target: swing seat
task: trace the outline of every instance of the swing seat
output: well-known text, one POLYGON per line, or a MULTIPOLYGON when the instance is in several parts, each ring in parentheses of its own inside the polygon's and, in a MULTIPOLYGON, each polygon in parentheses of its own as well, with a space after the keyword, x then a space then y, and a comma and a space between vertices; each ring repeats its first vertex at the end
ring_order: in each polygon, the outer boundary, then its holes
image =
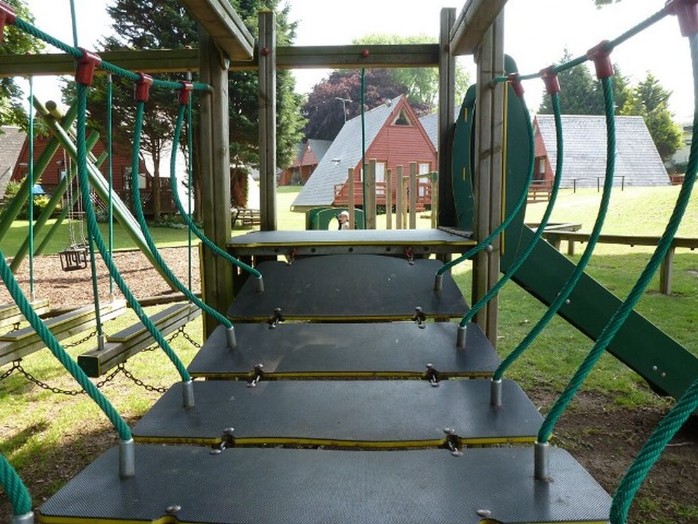
POLYGON ((63 271, 72 271, 87 268, 87 247, 78 245, 73 245, 59 253, 61 265, 63 271))

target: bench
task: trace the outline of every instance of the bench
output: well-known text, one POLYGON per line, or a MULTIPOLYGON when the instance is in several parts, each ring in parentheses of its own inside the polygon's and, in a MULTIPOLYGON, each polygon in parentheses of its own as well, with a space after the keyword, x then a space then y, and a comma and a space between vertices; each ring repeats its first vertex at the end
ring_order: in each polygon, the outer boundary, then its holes
MULTIPOLYGON (((103 350, 96 348, 78 356, 78 364, 89 377, 96 378, 101 376, 111 369, 124 362, 129 358, 153 344, 154 340, 151 334, 141 322, 137 322, 118 332, 107 337, 103 350)), ((150 317, 152 321, 164 337, 199 316, 201 312, 199 308, 189 303, 179 303, 170 306, 150 317)))
MULTIPOLYGON (((25 318, 23 314, 19 309, 17 305, 13 303, 6 304, 0 304, 0 327, 11 325, 24 320, 25 318)), ((48 300, 44 299, 35 302, 32 306, 37 315, 41 315, 49 311, 49 304, 48 300)))
MULTIPOLYGON (((45 347, 45 343, 32 327, 28 327, 13 331, 0 336, 0 366, 21 358, 45 347)), ((96 326, 95 309, 93 305, 88 305, 49 319, 44 322, 56 339, 60 341, 92 328, 96 326)), ((112 320, 126 311, 125 301, 114 301, 100 306, 100 317, 102 321, 112 320)))
POLYGON ((261 224, 261 215, 259 209, 237 208, 231 208, 232 219, 231 226, 232 228, 239 221, 242 226, 247 227, 257 226, 261 224))

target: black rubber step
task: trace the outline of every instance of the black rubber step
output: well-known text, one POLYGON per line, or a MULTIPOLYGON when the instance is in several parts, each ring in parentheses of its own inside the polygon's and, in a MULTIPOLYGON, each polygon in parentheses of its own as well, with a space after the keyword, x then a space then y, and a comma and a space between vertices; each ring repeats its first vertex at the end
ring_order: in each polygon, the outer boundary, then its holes
POLYGON ((450 274, 443 274, 443 290, 434 291, 435 274, 443 264, 439 260, 427 259, 408 260, 404 258, 373 255, 331 255, 302 258, 290 264, 274 261, 262 262, 257 268, 264 278, 264 293, 258 293, 256 278, 248 279, 228 311, 229 317, 234 320, 251 321, 267 321, 278 307, 285 318, 303 320, 406 320, 414 317, 416 307, 420 308, 427 317, 461 317, 468 309, 465 300, 450 274))
POLYGON ((419 450, 390 452, 288 449, 227 449, 216 455, 204 447, 136 445, 137 476, 127 479, 119 479, 117 448, 112 449, 95 461, 40 507, 38 522, 57 524, 81 522, 124 522, 253 523, 280 524, 296 523, 317 524, 339 523, 350 524, 425 524, 481 523, 485 514, 501 523, 605 522, 609 518, 610 498, 591 476, 564 450, 550 448, 550 470, 554 478, 551 482, 535 481, 533 475, 533 452, 529 447, 468 449, 462 456, 455 457, 445 450, 419 450))
POLYGON ((237 347, 233 352, 228 348, 225 328, 219 325, 194 358, 188 368, 191 376, 222 379, 241 378, 252 379, 259 373, 254 367, 261 363, 265 379, 289 378, 427 378, 434 375, 438 378, 491 376, 501 361, 492 346, 476 324, 468 326, 465 349, 456 348, 456 334, 459 326, 455 323, 427 323, 421 328, 412 322, 389 322, 385 323, 283 323, 271 330, 267 324, 239 323, 235 325, 237 347), (431 363, 431 372, 427 367, 431 363))

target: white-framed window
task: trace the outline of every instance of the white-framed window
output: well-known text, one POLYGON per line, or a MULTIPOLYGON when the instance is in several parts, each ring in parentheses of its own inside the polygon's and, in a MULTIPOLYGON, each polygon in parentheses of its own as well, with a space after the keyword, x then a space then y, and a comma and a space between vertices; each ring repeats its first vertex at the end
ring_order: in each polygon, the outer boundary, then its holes
POLYGON ((431 170, 431 164, 427 162, 426 163, 422 162, 420 162, 418 166, 418 172, 420 175, 429 173, 431 170))

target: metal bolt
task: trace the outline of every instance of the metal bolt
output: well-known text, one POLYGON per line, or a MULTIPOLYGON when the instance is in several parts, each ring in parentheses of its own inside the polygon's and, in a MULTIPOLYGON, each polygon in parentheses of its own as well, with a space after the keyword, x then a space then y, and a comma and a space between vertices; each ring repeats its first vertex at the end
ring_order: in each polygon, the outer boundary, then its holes
POLYGON ((478 509, 476 513, 477 513, 477 515, 481 517, 486 518, 490 517, 491 513, 491 511, 486 509, 478 509))
POLYGON ((444 433, 448 435, 455 435, 456 432, 454 428, 448 427, 447 427, 443 429, 444 433))
POLYGON ((170 505, 172 506, 168 506, 165 511, 166 511, 167 514, 173 515, 177 513, 182 509, 180 505, 170 505))

